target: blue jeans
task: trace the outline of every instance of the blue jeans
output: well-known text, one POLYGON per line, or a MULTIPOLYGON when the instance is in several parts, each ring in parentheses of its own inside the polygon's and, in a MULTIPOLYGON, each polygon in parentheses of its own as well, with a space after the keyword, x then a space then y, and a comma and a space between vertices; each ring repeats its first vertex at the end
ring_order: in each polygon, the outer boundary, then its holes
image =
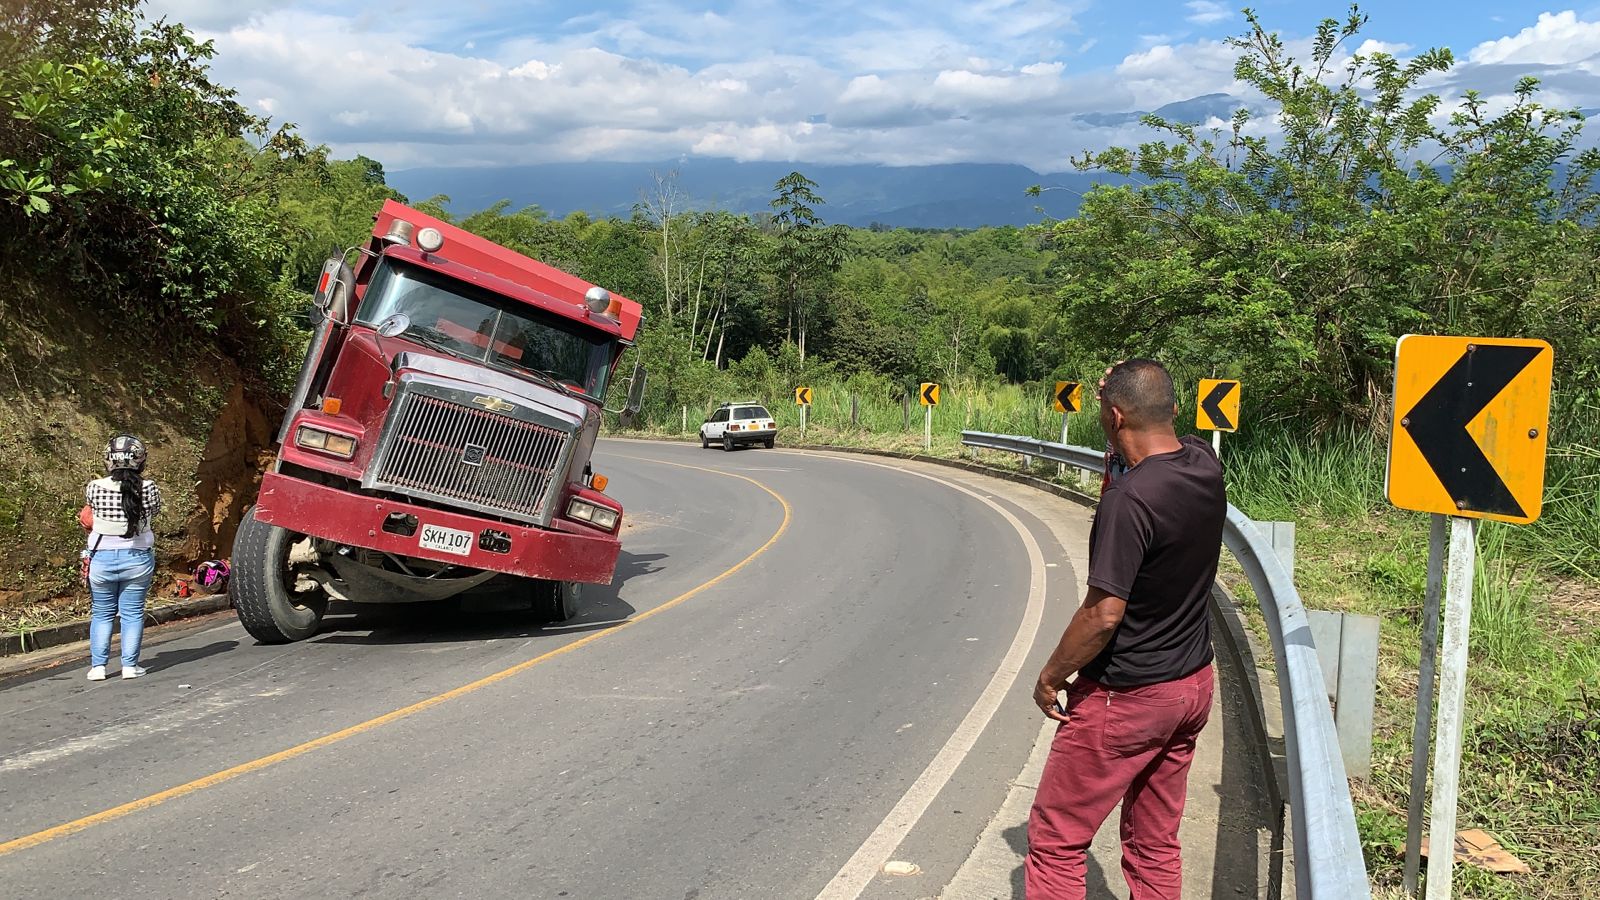
POLYGON ((94 553, 89 578, 92 601, 92 616, 90 626, 91 666, 104 666, 107 662, 114 619, 121 615, 121 658, 125 668, 138 665, 144 623, 145 605, 155 568, 154 551, 137 549, 100 550, 94 553))

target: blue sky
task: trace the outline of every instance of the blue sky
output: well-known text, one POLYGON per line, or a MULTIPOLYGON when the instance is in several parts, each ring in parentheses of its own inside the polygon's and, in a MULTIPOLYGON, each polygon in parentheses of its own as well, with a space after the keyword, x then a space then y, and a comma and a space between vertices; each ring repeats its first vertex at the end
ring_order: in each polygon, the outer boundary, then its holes
MULTIPOLYGON (((421 165, 485 165, 562 160, 660 160, 693 155, 804 162, 1009 162, 1058 171, 1072 153, 1149 137, 1119 115, 1215 92, 1250 107, 1260 102, 1232 78, 1233 51, 1221 42, 1244 27, 1238 4, 1203 0, 1134 3, 1093 0, 972 0, 962 3, 888 3, 875 0, 722 0, 707 4, 654 0, 612 4, 494 0, 395 0, 365 5, 323 0, 149 0, 149 14, 175 17, 217 43, 216 75, 256 111, 297 123, 310 140, 329 143, 340 156, 363 152, 395 169, 421 165)), ((1471 87, 1502 103, 1519 74, 1537 74, 1549 85, 1545 99, 1555 105, 1600 107, 1600 9, 1433 1, 1369 3, 1371 22, 1352 52, 1408 54, 1439 44, 1453 49, 1458 67, 1427 85, 1450 101, 1471 87)), ((1257 0, 1253 8, 1296 49, 1302 49, 1318 18, 1345 12, 1341 3, 1257 0)))

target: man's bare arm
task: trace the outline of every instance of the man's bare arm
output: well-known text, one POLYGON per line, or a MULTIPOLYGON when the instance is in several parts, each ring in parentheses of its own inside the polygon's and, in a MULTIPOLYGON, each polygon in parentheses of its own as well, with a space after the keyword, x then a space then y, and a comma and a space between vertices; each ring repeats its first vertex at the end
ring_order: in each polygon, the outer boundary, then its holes
POLYGON ((1060 641, 1040 673, 1034 694, 1036 703, 1046 715, 1060 722, 1068 719, 1056 709, 1056 693, 1065 687, 1067 678, 1094 659, 1106 646, 1124 616, 1127 600, 1111 595, 1100 588, 1090 587, 1083 603, 1075 613, 1060 641))

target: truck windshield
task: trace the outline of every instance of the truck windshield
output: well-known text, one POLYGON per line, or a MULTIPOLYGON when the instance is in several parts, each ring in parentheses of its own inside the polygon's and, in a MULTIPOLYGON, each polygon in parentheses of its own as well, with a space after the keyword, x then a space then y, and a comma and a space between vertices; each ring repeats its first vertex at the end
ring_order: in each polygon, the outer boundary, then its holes
POLYGON ((613 343, 609 337, 563 321, 558 317, 417 266, 386 259, 375 273, 360 306, 357 322, 373 327, 395 313, 406 314, 411 323, 401 337, 409 337, 465 359, 513 370, 543 375, 595 399, 603 398, 611 368, 613 343))

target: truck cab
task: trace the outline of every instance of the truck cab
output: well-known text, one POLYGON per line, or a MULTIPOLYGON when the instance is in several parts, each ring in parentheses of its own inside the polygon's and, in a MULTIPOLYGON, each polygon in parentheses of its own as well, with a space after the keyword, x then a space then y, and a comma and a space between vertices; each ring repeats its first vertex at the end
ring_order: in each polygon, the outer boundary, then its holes
MULTIPOLYGON (((632 343, 643 316, 639 304, 391 200, 377 215, 370 242, 326 263, 315 294, 317 324, 278 436, 276 458, 235 538, 230 588, 240 620, 258 641, 285 643, 314 634, 331 600, 374 602, 440 600, 490 584, 522 592, 542 617, 560 621, 575 615, 584 585, 610 583, 620 550, 621 506, 604 492, 608 481, 590 465, 604 403, 622 353, 632 343)), ((628 409, 637 410, 644 372, 634 372, 628 409)))

